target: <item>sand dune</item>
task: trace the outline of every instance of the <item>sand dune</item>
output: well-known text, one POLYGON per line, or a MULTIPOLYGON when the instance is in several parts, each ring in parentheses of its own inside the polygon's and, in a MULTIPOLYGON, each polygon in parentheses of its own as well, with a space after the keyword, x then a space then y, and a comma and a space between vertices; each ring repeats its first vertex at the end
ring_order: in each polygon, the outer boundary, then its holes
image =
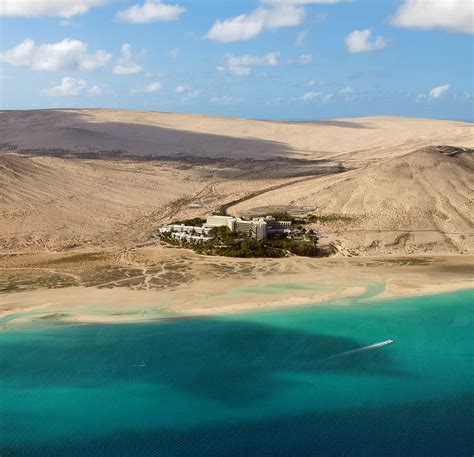
POLYGON ((178 165, 172 162, 158 161, 96 160, 45 156, 29 157, 14 153, 0 153, 0 251, 11 252, 33 249, 59 250, 82 246, 125 246, 148 239, 151 233, 160 223, 182 217, 190 217, 211 212, 223 201, 269 185, 275 180, 257 179, 251 175, 259 170, 226 170, 210 164, 191 166, 178 165))
POLYGON ((342 239, 351 248, 392 245, 394 250, 406 245, 406 232, 416 232, 408 244, 427 244, 455 251, 470 249, 472 181, 472 155, 467 152, 450 156, 425 148, 432 145, 474 146, 473 124, 449 121, 379 117, 311 122, 275 122, 178 114, 111 110, 30 110, 0 112, 0 249, 4 252, 28 250, 59 250, 85 246, 122 247, 146 241, 157 225, 167 220, 208 214, 223 204, 265 189, 273 189, 232 208, 238 215, 258 206, 287 204, 317 206, 326 214, 343 214, 355 216, 349 224, 338 221, 317 226, 327 233, 328 240, 342 239), (384 232, 374 237, 370 231, 384 232))
POLYGON ((423 146, 441 144, 465 146, 474 146, 474 127, 470 124, 461 122, 387 117, 372 117, 314 122, 276 122, 153 112, 93 109, 95 110, 55 110, 5 111, 0 113, 0 136, 2 143, 8 143, 21 149, 62 149, 75 153, 107 152, 117 154, 147 156, 190 156, 248 158, 259 159, 281 157, 359 161, 375 160, 404 154, 423 146))
POLYGON ((394 248, 404 247, 407 242, 416 244, 415 235, 422 244, 436 243, 438 248, 461 250, 472 250, 474 237, 473 199, 474 191, 474 150, 466 148, 427 147, 399 157, 349 172, 303 182, 248 200, 232 208, 232 212, 239 214, 252 213, 252 208, 286 204, 290 205, 318 207, 321 214, 350 216, 351 221, 335 220, 324 224, 325 231, 335 232, 351 241, 352 245, 359 243, 365 246, 372 244, 377 247, 377 240, 394 248))
POLYGON ((127 164, 123 162, 112 165, 99 162, 68 160, 51 157, 27 158, 12 154, 1 154, 0 159, 0 210, 1 226, 0 242, 12 250, 35 245, 39 248, 60 248, 56 243, 68 245, 81 244, 110 237, 112 231, 119 231, 121 226, 141 215, 140 209, 147 208, 151 211, 158 206, 180 198, 187 191, 192 193, 192 183, 183 183, 181 187, 175 187, 173 177, 169 174, 161 173, 158 180, 153 173, 153 166, 127 164), (138 172, 141 179, 134 179, 138 172), (158 201, 156 195, 161 195, 158 201))

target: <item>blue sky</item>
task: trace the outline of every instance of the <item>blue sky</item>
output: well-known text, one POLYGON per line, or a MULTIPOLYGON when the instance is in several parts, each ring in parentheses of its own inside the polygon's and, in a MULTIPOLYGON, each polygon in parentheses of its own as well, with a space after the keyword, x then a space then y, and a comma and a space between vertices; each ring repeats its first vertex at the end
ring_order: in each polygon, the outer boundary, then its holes
POLYGON ((0 61, 1 109, 16 109, 70 107, 103 107, 181 112, 270 119, 315 119, 389 114, 407 116, 473 120, 473 5, 471 0, 213 0, 0 0, 1 26, 0 61))

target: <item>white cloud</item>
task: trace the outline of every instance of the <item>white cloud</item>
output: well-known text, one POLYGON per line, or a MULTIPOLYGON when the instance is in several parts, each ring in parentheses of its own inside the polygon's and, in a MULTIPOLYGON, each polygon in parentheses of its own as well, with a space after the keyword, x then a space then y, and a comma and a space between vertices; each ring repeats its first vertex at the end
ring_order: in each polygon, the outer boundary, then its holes
POLYGON ((314 100, 322 96, 322 93, 319 92, 309 91, 299 98, 303 101, 306 102, 314 100))
POLYGON ((217 67, 220 72, 227 72, 233 75, 242 76, 251 75, 251 67, 277 66, 279 63, 280 52, 271 52, 261 57, 249 55, 236 56, 231 54, 226 54, 222 60, 220 65, 217 67))
POLYGON ((195 98, 201 95, 201 91, 197 89, 193 89, 193 88, 185 84, 180 84, 175 87, 175 92, 181 96, 181 100, 183 101, 187 101, 193 98, 195 98))
POLYGON ((34 41, 30 39, 25 39, 23 42, 12 48, 0 54, 0 60, 14 66, 33 66, 33 62, 36 61, 34 57, 37 51, 34 41))
POLYGON ((401 27, 427 29, 437 28, 455 32, 474 34, 474 7, 471 0, 405 0, 399 8, 392 19, 392 24, 401 27))
POLYGON ((298 59, 300 64, 304 65, 311 64, 313 59, 311 53, 307 53, 309 54, 301 54, 298 59))
POLYGON ((272 4, 292 4, 296 5, 311 4, 328 4, 345 3, 349 3, 355 0, 263 0, 263 3, 272 4))
POLYGON ((307 38, 309 31, 307 30, 301 30, 297 35, 295 41, 295 46, 299 47, 303 46, 307 38))
POLYGON ((103 5, 108 0, 0 0, 0 16, 34 17, 45 16, 51 16, 64 17, 68 18, 76 15, 85 13, 92 7, 103 5))
POLYGON ((103 51, 98 51, 94 54, 85 54, 82 58, 79 68, 86 71, 92 71, 98 68, 106 65, 111 60, 112 55, 103 51))
POLYGON ((87 90, 87 95, 92 96, 99 96, 103 94, 103 88, 100 86, 96 84, 93 85, 88 87, 87 90))
POLYGON ((286 27, 295 26, 301 24, 305 16, 305 12, 303 8, 293 5, 284 3, 268 7, 259 7, 252 12, 223 20, 224 21, 216 21, 206 35, 208 39, 222 43, 248 40, 257 36, 267 29, 276 29, 282 27, 286 27))
POLYGON ((350 86, 347 86, 345 87, 339 91, 339 95, 340 95, 347 101, 352 101, 356 99, 357 98, 357 94, 354 88, 350 86))
POLYGON ((428 95, 428 100, 438 99, 442 97, 448 92, 450 88, 450 84, 446 84, 444 85, 438 86, 431 89, 428 95))
POLYGON ((67 96, 79 96, 84 94, 88 96, 98 96, 103 95, 104 91, 104 87, 97 84, 89 85, 86 81, 82 79, 78 79, 71 77, 64 77, 61 82, 61 83, 48 89, 41 90, 41 95, 46 96, 56 97, 67 96))
POLYGON ((168 4, 164 3, 160 0, 145 0, 144 5, 136 4, 128 8, 117 13, 117 19, 126 22, 134 23, 138 24, 143 23, 150 23, 160 21, 175 21, 179 19, 182 14, 186 11, 186 8, 176 4, 168 4))
POLYGON ((34 70, 50 71, 63 70, 78 70, 91 71, 103 66, 107 65, 111 58, 111 54, 100 50, 94 53, 87 53, 87 44, 79 40, 65 39, 59 42, 37 46, 33 40, 26 39, 21 43, 0 55, 0 60, 14 66, 21 66, 28 67, 34 70))
POLYGON ((331 93, 327 94, 324 94, 320 92, 312 91, 310 91, 298 98, 304 102, 307 102, 319 100, 323 102, 325 104, 329 103, 334 96, 335 95, 331 93))
POLYGON ((326 104, 330 102, 334 96, 334 94, 332 93, 328 93, 330 94, 325 94, 322 98, 323 103, 326 104))
POLYGON ((87 85, 86 80, 80 80, 70 77, 64 77, 59 85, 53 87, 42 91, 40 95, 51 96, 78 96, 86 89, 87 85))
POLYGON ((450 89, 450 84, 447 84, 443 85, 437 86, 433 88, 426 94, 427 93, 422 93, 417 96, 416 99, 417 102, 431 101, 443 98, 447 93, 450 89))
POLYGON ((188 86, 181 84, 177 86, 176 85, 175 92, 179 94, 180 94, 184 92, 188 89, 188 86))
POLYGON ((316 80, 315 79, 312 79, 306 84, 308 87, 323 86, 325 85, 325 82, 316 80))
POLYGON ((175 59, 178 57, 180 50, 179 48, 174 48, 169 50, 168 54, 170 58, 175 59))
POLYGON ((247 15, 243 15, 222 21, 217 21, 208 32, 206 36, 209 39, 223 43, 247 40, 256 37, 262 32, 263 28, 262 21, 255 20, 247 15))
POLYGON ((131 95, 132 94, 141 93, 153 93, 157 92, 161 90, 162 86, 160 82, 153 82, 143 87, 137 87, 130 90, 131 95))
POLYGON ((142 67, 137 61, 143 57, 146 52, 142 50, 138 55, 133 55, 131 45, 127 43, 122 45, 121 52, 121 57, 117 61, 115 66, 113 70, 113 74, 118 75, 125 75, 136 74, 142 71, 143 69, 142 67))
POLYGON ((211 103, 215 104, 226 105, 243 102, 245 100, 242 98, 235 98, 228 95, 223 95, 225 96, 214 96, 210 99, 211 103))
POLYGON ((371 35, 372 33, 370 29, 366 29, 364 30, 355 30, 347 35, 345 39, 347 50, 351 53, 359 53, 370 52, 384 49, 387 45, 385 39, 381 36, 377 36, 371 42, 371 35))
POLYGON ((223 72, 227 72, 235 76, 247 76, 251 74, 251 70, 250 67, 232 66, 233 67, 228 66, 226 67, 222 66, 218 66, 218 71, 223 72))

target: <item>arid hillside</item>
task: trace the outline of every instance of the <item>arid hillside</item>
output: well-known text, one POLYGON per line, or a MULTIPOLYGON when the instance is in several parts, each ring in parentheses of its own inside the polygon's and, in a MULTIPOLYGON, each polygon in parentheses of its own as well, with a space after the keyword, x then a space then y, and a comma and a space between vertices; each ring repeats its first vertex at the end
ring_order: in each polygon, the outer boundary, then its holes
MULTIPOLYGON (((70 157, 30 156, 14 153, 0 153, 0 251, 11 252, 30 250, 60 250, 86 246, 103 247, 122 247, 148 240, 152 231, 161 223, 179 218, 192 217, 212 212, 223 202, 275 184, 287 182, 292 169, 274 170, 269 178, 263 164, 242 164, 238 167, 229 168, 221 163, 196 163, 192 165, 161 160, 91 159, 70 157)), ((299 168, 295 165, 293 172, 298 176, 299 168)), ((313 167, 314 173, 318 173, 317 167, 313 167)))
POLYGON ((80 110, 52 110, 6 111, 0 113, 0 140, 6 147, 28 150, 33 153, 50 153, 97 154, 113 156, 171 157, 184 159, 188 157, 216 157, 237 160, 245 157, 257 160, 279 157, 288 158, 324 159, 353 162, 368 161, 401 155, 427 145, 445 144, 463 146, 474 146, 474 127, 470 124, 461 122, 389 117, 373 117, 312 122, 276 122, 167 113, 137 111, 84 109, 80 110))
POLYGON ((474 146, 474 129, 471 123, 388 117, 345 119, 317 122, 275 122, 163 113, 110 110, 33 110, 0 112, 0 252, 49 251, 83 248, 124 248, 150 242, 150 236, 158 224, 175 219, 206 215, 227 203, 245 200, 229 208, 231 213, 242 214, 253 208, 274 205, 316 206, 329 217, 314 224, 327 235, 326 240, 340 243, 342 252, 362 253, 369 249, 382 253, 422 246, 421 250, 458 252, 469 250, 472 237, 472 153, 458 149, 474 146), (441 144, 459 147, 453 155, 428 147, 441 144))
POLYGON ((356 170, 295 184, 273 192, 264 194, 234 206, 230 211, 236 214, 248 214, 274 205, 307 206, 317 207, 322 217, 324 231, 343 241, 346 246, 390 251, 417 245, 427 249, 437 249, 459 251, 472 250, 474 238, 473 198, 474 194, 474 149, 440 146, 422 148, 411 153, 356 170))

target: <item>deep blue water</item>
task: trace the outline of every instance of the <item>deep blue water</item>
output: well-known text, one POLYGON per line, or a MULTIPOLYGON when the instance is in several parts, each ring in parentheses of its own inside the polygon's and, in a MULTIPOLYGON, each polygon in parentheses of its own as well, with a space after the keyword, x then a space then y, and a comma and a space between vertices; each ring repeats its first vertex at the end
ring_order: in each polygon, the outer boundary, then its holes
POLYGON ((474 372, 473 294, 472 290, 443 295, 401 299, 348 307, 336 306, 276 310, 214 318, 127 325, 56 327, 0 333, 0 457, 113 456, 388 456, 473 456, 474 372), (342 354, 389 338, 396 343, 371 350, 342 354))

